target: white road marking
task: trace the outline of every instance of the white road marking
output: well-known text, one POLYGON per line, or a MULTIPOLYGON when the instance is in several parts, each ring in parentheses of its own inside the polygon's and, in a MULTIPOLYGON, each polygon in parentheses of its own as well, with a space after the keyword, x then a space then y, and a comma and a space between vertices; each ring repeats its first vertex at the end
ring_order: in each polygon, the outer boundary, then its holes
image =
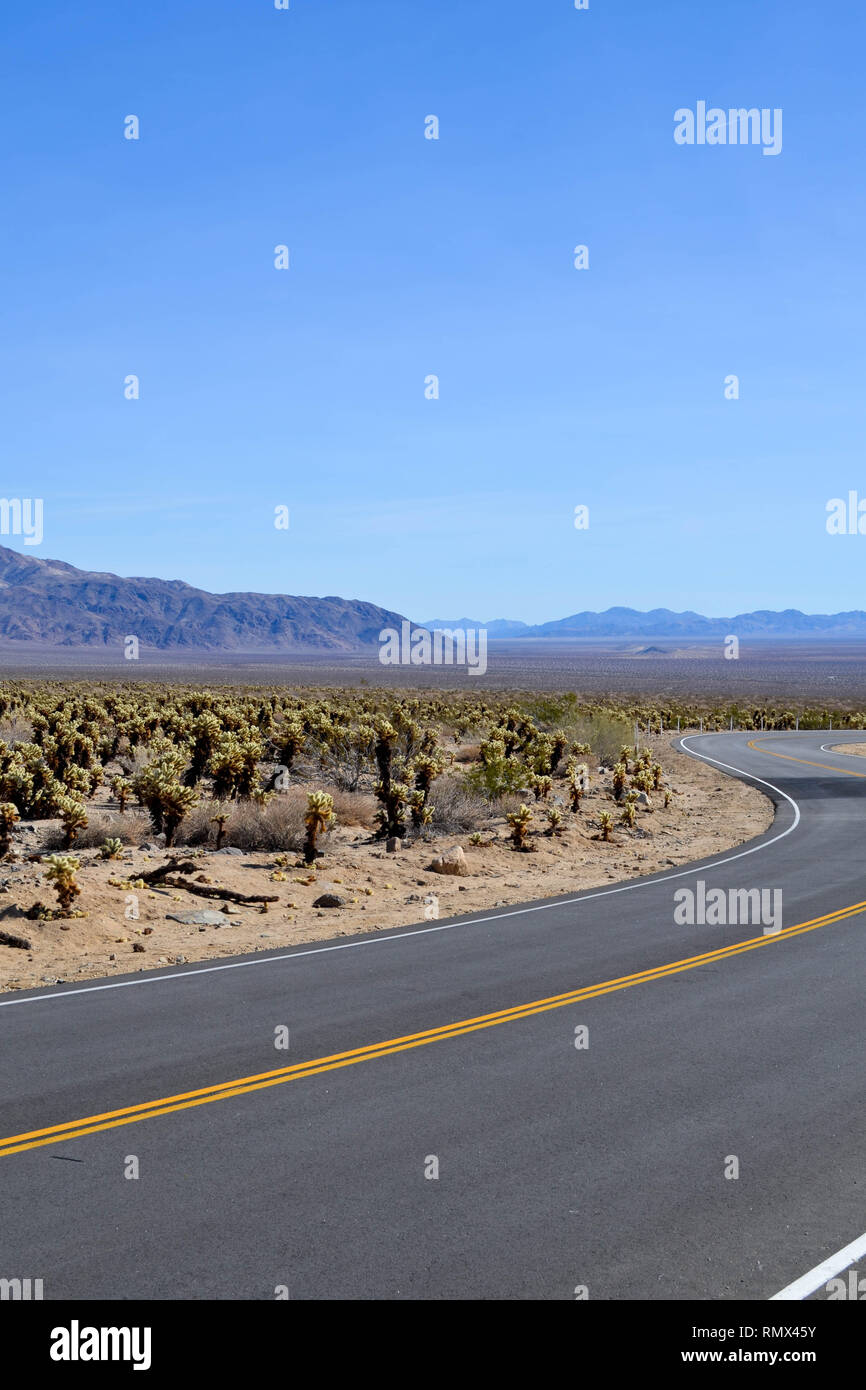
POLYGON ((866 1254, 866 1234, 864 1234, 774 1295, 770 1301, 799 1301, 806 1298, 827 1282, 866 1254))
MULTIPOLYGON (((462 919, 432 927, 415 929, 386 936, 368 937, 335 945, 260 957, 183 971, 146 975, 139 979, 112 982, 54 992, 46 992, 34 997, 0 1000, 0 1007, 20 1006, 66 999, 78 995, 136 986, 160 984, 170 980, 189 979, 199 975, 288 961, 308 956, 415 939, 420 936, 469 927, 546 910, 584 903, 595 899, 631 891, 703 872, 768 848, 794 831, 800 822, 800 809, 795 800, 772 783, 687 747, 685 738, 680 738, 680 746, 693 756, 740 775, 769 788, 790 803, 794 811, 794 820, 788 828, 763 843, 708 863, 703 863, 659 877, 652 877, 567 899, 541 903, 475 919, 462 919)), ((707 733, 688 738, 713 737, 718 735, 707 733)))

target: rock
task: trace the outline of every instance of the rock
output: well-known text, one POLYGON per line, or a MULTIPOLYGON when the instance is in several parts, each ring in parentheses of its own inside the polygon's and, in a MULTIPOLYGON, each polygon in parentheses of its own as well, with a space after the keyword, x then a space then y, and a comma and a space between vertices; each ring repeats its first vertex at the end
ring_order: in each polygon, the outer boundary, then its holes
POLYGON ((422 901, 421 895, 415 893, 411 893, 405 900, 407 904, 422 901))
POLYGON ((459 876, 465 876, 469 872, 463 849, 458 845, 444 852, 435 859, 429 867, 432 872, 448 875, 459 876))
POLYGON ((181 965, 186 963, 186 957, 182 955, 179 955, 174 958, 174 963, 177 965, 181 965))
POLYGON ((139 942, 134 942, 132 948, 134 953, 144 953, 145 949, 144 945, 139 942))
POLYGON ((162 847, 157 844, 152 842, 146 842, 138 846, 140 852, 155 853, 162 847))
POLYGON ((222 855, 237 857, 243 857, 243 851, 234 847, 224 847, 214 853, 222 855))
POLYGON ((149 935, 153 934, 153 927, 144 927, 142 930, 142 935, 149 935))
POLYGON ((226 926, 225 916, 222 912, 211 910, 200 910, 198 911, 188 911, 176 912, 167 914, 167 920, 176 921, 185 925, 226 926))
POLYGON ((111 953, 108 957, 109 961, 115 961, 117 957, 115 953, 111 953))
POLYGON ((231 904, 227 902, 218 910, 224 915, 241 915, 240 910, 231 904))
POLYGON ((649 796, 645 791, 641 791, 638 796, 635 804, 641 806, 652 809, 653 804, 649 796))
POLYGON ((347 899, 336 893, 324 893, 312 903, 314 908, 337 908, 345 905, 347 899))
POLYGON ((399 851, 402 847, 402 840, 397 837, 390 837, 386 842, 386 851, 392 853, 399 851))

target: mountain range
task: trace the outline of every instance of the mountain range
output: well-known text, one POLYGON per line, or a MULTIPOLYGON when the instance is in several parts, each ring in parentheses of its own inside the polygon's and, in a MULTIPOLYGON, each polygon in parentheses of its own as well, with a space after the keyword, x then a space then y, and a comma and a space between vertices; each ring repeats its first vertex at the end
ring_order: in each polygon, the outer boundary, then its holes
MULTIPOLYGON (((380 632, 408 621, 401 614, 361 600, 244 593, 213 594, 176 579, 123 578, 107 573, 84 571, 64 562, 28 555, 0 546, 0 643, 89 649, 121 645, 127 636, 136 636, 142 648, 237 652, 360 650, 378 646, 380 632)), ((514 620, 433 619, 415 626, 486 629, 489 639, 719 639, 733 633, 739 637, 866 637, 866 612, 859 610, 827 615, 807 615, 798 610, 760 611, 719 619, 661 608, 645 612, 616 606, 601 613, 587 611, 535 626, 514 620)))
POLYGON ((762 610, 713 619, 691 611, 677 612, 662 607, 645 612, 623 607, 613 607, 603 612, 583 611, 562 619, 532 626, 515 620, 497 619, 485 623, 466 618, 455 620, 433 619, 420 624, 425 627, 485 629, 491 639, 551 638, 556 639, 591 638, 723 638, 728 635, 782 637, 830 636, 847 637, 866 636, 866 611, 856 610, 827 615, 808 615, 794 608, 781 611, 762 610))
POLYGON ((127 636, 137 636, 141 648, 252 652, 314 650, 348 651, 376 644, 381 630, 401 624, 402 616, 370 603, 333 597, 297 597, 244 593, 212 594, 179 581, 150 578, 121 578, 113 574, 83 571, 61 561, 38 558, 0 547, 0 640, 4 642, 88 649, 121 645, 127 636))

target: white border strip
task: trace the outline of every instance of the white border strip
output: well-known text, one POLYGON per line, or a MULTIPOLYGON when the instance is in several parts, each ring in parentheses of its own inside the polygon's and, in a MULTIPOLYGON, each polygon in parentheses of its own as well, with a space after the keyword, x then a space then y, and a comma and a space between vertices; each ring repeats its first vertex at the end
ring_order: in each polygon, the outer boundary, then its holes
POLYGON ((773 1296, 770 1301, 801 1301, 866 1254, 866 1232, 857 1239, 837 1252, 773 1296))
MULTIPOLYGON (((170 973, 155 973, 138 979, 113 982, 52 993, 48 992, 29 998, 0 999, 0 1008, 61 1000, 77 995, 135 986, 159 984, 168 980, 187 979, 204 974, 270 964, 316 955, 413 939, 424 935, 484 924, 517 916, 573 905, 674 880, 720 866, 768 848, 794 831, 800 822, 800 808, 794 799, 772 783, 687 747, 683 737, 679 745, 689 754, 770 788, 793 807, 794 819, 788 828, 763 843, 722 858, 658 877, 644 879, 567 899, 541 903, 475 919, 463 919, 433 927, 416 929, 386 936, 369 936, 336 945, 246 959, 219 965, 170 973)), ((688 737, 718 737, 717 732, 688 737)))

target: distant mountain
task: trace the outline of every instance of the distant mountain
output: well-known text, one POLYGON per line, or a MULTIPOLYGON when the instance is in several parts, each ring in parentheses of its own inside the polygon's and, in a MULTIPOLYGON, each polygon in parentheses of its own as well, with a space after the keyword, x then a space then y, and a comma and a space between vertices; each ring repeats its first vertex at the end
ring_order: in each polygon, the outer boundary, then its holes
POLYGON ((437 629, 457 629, 462 628, 485 629, 490 637, 496 638, 517 637, 523 636, 530 631, 528 625, 520 621, 499 619, 490 621, 485 623, 466 618, 453 620, 433 619, 419 625, 430 630, 437 629))
POLYGON ((719 618, 710 618, 691 611, 677 612, 664 608, 643 612, 629 608, 615 607, 602 612, 584 611, 562 619, 534 626, 519 622, 500 619, 486 624, 465 619, 452 621, 436 620, 421 626, 486 628, 490 638, 549 638, 563 640, 581 638, 719 638, 731 634, 739 636, 797 637, 816 636, 851 637, 866 636, 866 611, 856 610, 828 615, 808 615, 792 608, 779 612, 765 610, 719 618))
POLYGON ((0 641, 77 648, 119 647, 126 636, 136 636, 142 648, 252 652, 314 650, 348 651, 378 644, 379 634, 385 628, 400 628, 402 616, 367 602, 331 597, 293 597, 247 593, 211 594, 175 579, 133 578, 83 571, 63 562, 30 556, 0 546, 0 641))

